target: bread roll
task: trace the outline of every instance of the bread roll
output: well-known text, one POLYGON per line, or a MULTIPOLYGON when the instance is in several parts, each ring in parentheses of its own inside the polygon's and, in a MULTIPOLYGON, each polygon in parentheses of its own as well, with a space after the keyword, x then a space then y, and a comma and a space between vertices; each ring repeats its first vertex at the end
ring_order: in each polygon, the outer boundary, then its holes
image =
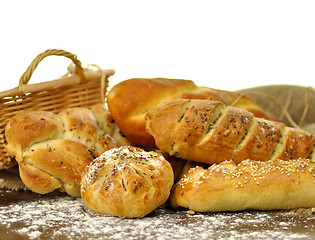
POLYGON ((57 189, 70 195, 71 196, 80 197, 80 183, 82 171, 93 159, 87 146, 79 142, 70 140, 60 139, 56 140, 50 140, 35 144, 25 150, 22 156, 23 160, 19 162, 19 170, 21 179, 28 188, 34 192, 44 194, 51 192, 57 189))
POLYGON ((296 159, 298 160, 270 160, 265 162, 261 161, 245 160, 238 165, 231 161, 226 161, 219 164, 215 164, 206 169, 199 167, 193 168, 173 187, 170 198, 170 205, 175 208, 181 206, 197 212, 239 211, 248 209, 255 210, 274 210, 315 207, 315 164, 314 160, 296 159))
POLYGON ((107 105, 100 103, 92 106, 91 109, 96 119, 98 127, 103 130, 103 132, 113 137, 115 140, 119 145, 130 145, 128 146, 134 145, 121 131, 117 126, 108 109, 107 105))
POLYGON ((119 148, 115 148, 105 152, 86 167, 83 173, 81 183, 81 193, 82 199, 88 209, 100 214, 117 216, 127 218, 136 218, 144 216, 148 214, 166 202, 169 196, 171 188, 174 182, 173 171, 171 165, 166 161, 162 155, 152 151, 148 152, 142 149, 129 146, 124 146, 119 148))
POLYGON ((146 116, 146 129, 154 138, 157 146, 160 150, 183 159, 211 164, 215 163, 219 163, 226 160, 232 160, 237 163, 247 159, 264 161, 276 159, 281 159, 285 160, 301 158, 310 158, 314 159, 314 146, 315 138, 310 134, 302 130, 288 127, 281 123, 256 117, 251 113, 245 110, 226 105, 219 101, 203 100, 176 99, 158 105, 150 110, 146 116))
POLYGON ((176 182, 180 180, 191 168, 198 167, 208 168, 211 165, 204 163, 203 163, 192 161, 183 161, 182 168, 181 168, 179 173, 178 174, 176 180, 175 178, 176 182))
POLYGON ((31 190, 37 193, 43 194, 51 192, 58 189, 76 197, 80 197, 80 181, 82 172, 86 165, 103 152, 120 145, 108 134, 114 132, 115 126, 111 122, 104 105, 94 105, 91 110, 86 108, 69 108, 57 114, 45 111, 22 111, 9 120, 5 129, 5 136, 8 144, 4 147, 9 155, 16 158, 19 166, 20 177, 25 185, 31 190))
POLYGON ((119 83, 112 87, 108 94, 107 98, 108 106, 114 120, 118 127, 131 142, 144 147, 155 147, 154 140, 145 130, 145 122, 144 117, 147 112, 156 105, 162 102, 178 98, 197 99, 206 99, 210 98, 214 100, 218 100, 230 105, 235 103, 236 107, 242 108, 254 113, 255 116, 276 120, 276 118, 264 111, 251 99, 238 93, 197 86, 190 80, 155 78, 151 79, 145 78, 133 78, 119 83))
MULTIPOLYGON (((169 162, 173 170, 174 179, 178 179, 177 178, 181 172, 182 169, 185 163, 185 160, 181 159, 171 156, 167 153, 161 152, 164 158, 169 162)), ((160 152, 157 148, 156 150, 153 151, 160 152)))
POLYGON ((162 152, 158 149, 156 149, 153 151, 160 152, 161 152, 164 157, 171 165, 173 170, 174 180, 176 182, 186 173, 188 172, 190 168, 197 167, 195 166, 209 167, 209 164, 202 163, 193 161, 188 161, 184 159, 178 158, 174 156, 170 156, 168 153, 162 152))

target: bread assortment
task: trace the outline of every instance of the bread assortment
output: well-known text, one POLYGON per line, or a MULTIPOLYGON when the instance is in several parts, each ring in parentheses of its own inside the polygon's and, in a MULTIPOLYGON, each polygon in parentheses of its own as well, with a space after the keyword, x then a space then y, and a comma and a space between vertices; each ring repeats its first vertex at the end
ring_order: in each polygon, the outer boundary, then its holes
POLYGON ((151 109, 146 116, 146 129, 153 136, 157 146, 160 150, 183 159, 211 164, 215 163, 219 163, 226 160, 232 160, 236 163, 240 163, 246 159, 261 161, 280 159, 285 160, 304 158, 315 159, 314 152, 315 137, 305 131, 285 126, 284 124, 278 122, 255 117, 252 113, 242 109, 229 106, 218 101, 202 100, 176 99, 158 105, 151 109))
POLYGON ((75 108, 67 109, 57 114, 44 111, 22 111, 12 118, 6 125, 5 134, 7 142, 6 149, 8 153, 18 161, 20 176, 24 184, 32 191, 43 194, 51 192, 57 189, 67 192, 70 196, 80 197, 80 186, 81 174, 85 167, 96 157, 105 151, 120 145, 110 136, 114 131, 115 126, 109 116, 105 106, 101 105, 92 106, 92 109, 82 108, 75 108))
POLYGON ((273 210, 284 209, 307 208, 314 207, 315 191, 315 161, 302 159, 283 161, 285 160, 276 160, 262 161, 244 160, 238 165, 231 161, 226 161, 219 164, 214 164, 208 168, 198 167, 190 169, 188 173, 173 187, 170 199, 170 203, 172 207, 176 208, 180 206, 194 211, 203 212, 238 211, 251 209, 258 210, 273 210))
POLYGON ((112 87, 109 92, 107 98, 108 107, 119 129, 134 143, 140 146, 151 147, 155 147, 154 140, 151 135, 146 132, 145 127, 145 115, 151 108, 160 103, 177 98, 194 99, 208 99, 217 100, 229 105, 244 109, 251 112, 256 116, 268 119, 277 120, 275 117, 267 113, 262 109, 250 98, 235 92, 221 90, 205 87, 196 86, 194 82, 190 80, 159 78, 133 78, 121 82, 112 87))
POLYGON ((82 199, 87 207, 97 213, 128 218, 136 218, 144 216, 148 214, 166 202, 169 196, 171 188, 174 182, 173 171, 169 162, 165 160, 162 154, 151 151, 149 152, 139 148, 127 146, 123 146, 109 150, 104 153, 93 161, 85 170, 82 177, 81 190, 82 199))
POLYGON ((36 193, 45 194, 56 190, 63 191, 72 196, 81 197, 85 206, 96 213, 127 218, 138 218, 146 215, 169 200, 169 204, 174 208, 182 207, 201 212, 238 211, 249 209, 262 210, 287 209, 305 207, 315 207, 315 137, 303 130, 289 127, 262 109, 251 99, 238 93, 197 86, 190 80, 156 78, 152 79, 134 78, 119 83, 111 88, 107 96, 107 104, 97 104, 89 108, 69 108, 57 114, 43 111, 23 111, 11 118, 6 126, 5 133, 7 144, 5 148, 8 154, 16 159, 21 179, 28 188, 36 193))

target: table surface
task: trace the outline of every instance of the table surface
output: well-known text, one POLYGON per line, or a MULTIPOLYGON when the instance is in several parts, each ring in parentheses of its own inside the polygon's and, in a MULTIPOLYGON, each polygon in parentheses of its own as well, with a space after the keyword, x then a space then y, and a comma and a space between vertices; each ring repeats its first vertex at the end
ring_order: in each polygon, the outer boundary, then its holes
POLYGON ((315 213, 311 213, 310 209, 301 211, 275 211, 263 212, 255 211, 212 213, 202 213, 188 214, 185 209, 172 209, 166 204, 145 217, 138 219, 124 219, 116 217, 98 215, 87 209, 80 198, 73 198, 61 193, 53 193, 46 195, 41 195, 26 191, 12 191, 0 190, 0 227, 1 239, 126 239, 231 239, 315 239, 315 213))

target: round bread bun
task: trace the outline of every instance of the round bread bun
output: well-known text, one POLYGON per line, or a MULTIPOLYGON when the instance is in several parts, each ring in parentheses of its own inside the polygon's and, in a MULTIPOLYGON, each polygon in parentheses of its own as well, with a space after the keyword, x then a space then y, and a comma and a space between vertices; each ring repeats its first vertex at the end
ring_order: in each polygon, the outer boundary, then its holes
POLYGON ((83 173, 81 181, 81 196, 83 201, 87 208, 99 214, 116 216, 126 218, 137 218, 145 216, 166 202, 170 194, 174 181, 174 177, 172 168, 169 162, 164 158, 162 154, 151 151, 149 152, 137 147, 127 146, 124 146, 112 149, 105 152, 86 167, 83 173))

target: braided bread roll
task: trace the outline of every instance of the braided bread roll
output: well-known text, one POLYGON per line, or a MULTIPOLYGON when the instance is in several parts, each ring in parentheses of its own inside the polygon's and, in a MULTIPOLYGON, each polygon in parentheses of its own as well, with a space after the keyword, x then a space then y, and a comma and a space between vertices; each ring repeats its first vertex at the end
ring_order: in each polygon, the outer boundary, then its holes
POLYGON ((287 160, 291 159, 304 158, 315 159, 314 143, 315 139, 312 135, 302 130, 288 127, 281 123, 260 118, 255 117, 252 113, 242 109, 228 106, 219 101, 201 100, 175 99, 158 105, 149 111, 146 117, 146 130, 153 136, 157 146, 160 150, 183 159, 206 163, 210 164, 217 163, 227 160, 232 160, 237 163, 247 159, 264 161, 278 159, 287 160))
POLYGON ((130 141, 140 146, 147 147, 155 147, 154 140, 151 135, 146 132, 145 127, 145 116, 148 111, 156 105, 163 102, 177 98, 194 99, 210 99, 221 101, 229 105, 233 104, 237 107, 244 109, 251 112, 256 116, 268 119, 277 120, 275 117, 265 112, 250 98, 239 93, 203 87, 196 86, 194 82, 190 80, 158 78, 133 78, 121 82, 112 87, 108 94, 107 99, 109 109, 117 125, 130 141))
POLYGON ((215 164, 206 169, 202 167, 191 168, 173 187, 169 201, 172 207, 176 208, 180 206, 194 211, 203 212, 235 211, 248 210, 276 210, 315 207, 315 161, 303 159, 291 160, 281 160, 260 161, 245 160, 237 166, 233 161, 226 161, 219 164, 215 164))
POLYGON ((115 148, 105 152, 86 167, 83 173, 81 183, 81 192, 82 200, 89 209, 97 213, 128 218, 138 218, 146 215, 166 202, 169 196, 171 188, 174 182, 173 170, 169 162, 165 160, 162 154, 159 154, 152 151, 148 152, 140 148, 128 146, 124 146, 119 148, 115 148))
POLYGON ((80 186, 81 174, 87 164, 106 150, 119 146, 119 144, 110 136, 114 131, 115 126, 104 104, 97 104, 90 109, 84 108, 69 108, 57 114, 45 111, 22 111, 9 120, 5 129, 5 135, 8 144, 5 147, 9 155, 16 158, 18 163, 20 176, 24 184, 31 190, 37 193, 43 194, 51 192, 57 189, 64 191, 71 196, 80 197, 80 186))

